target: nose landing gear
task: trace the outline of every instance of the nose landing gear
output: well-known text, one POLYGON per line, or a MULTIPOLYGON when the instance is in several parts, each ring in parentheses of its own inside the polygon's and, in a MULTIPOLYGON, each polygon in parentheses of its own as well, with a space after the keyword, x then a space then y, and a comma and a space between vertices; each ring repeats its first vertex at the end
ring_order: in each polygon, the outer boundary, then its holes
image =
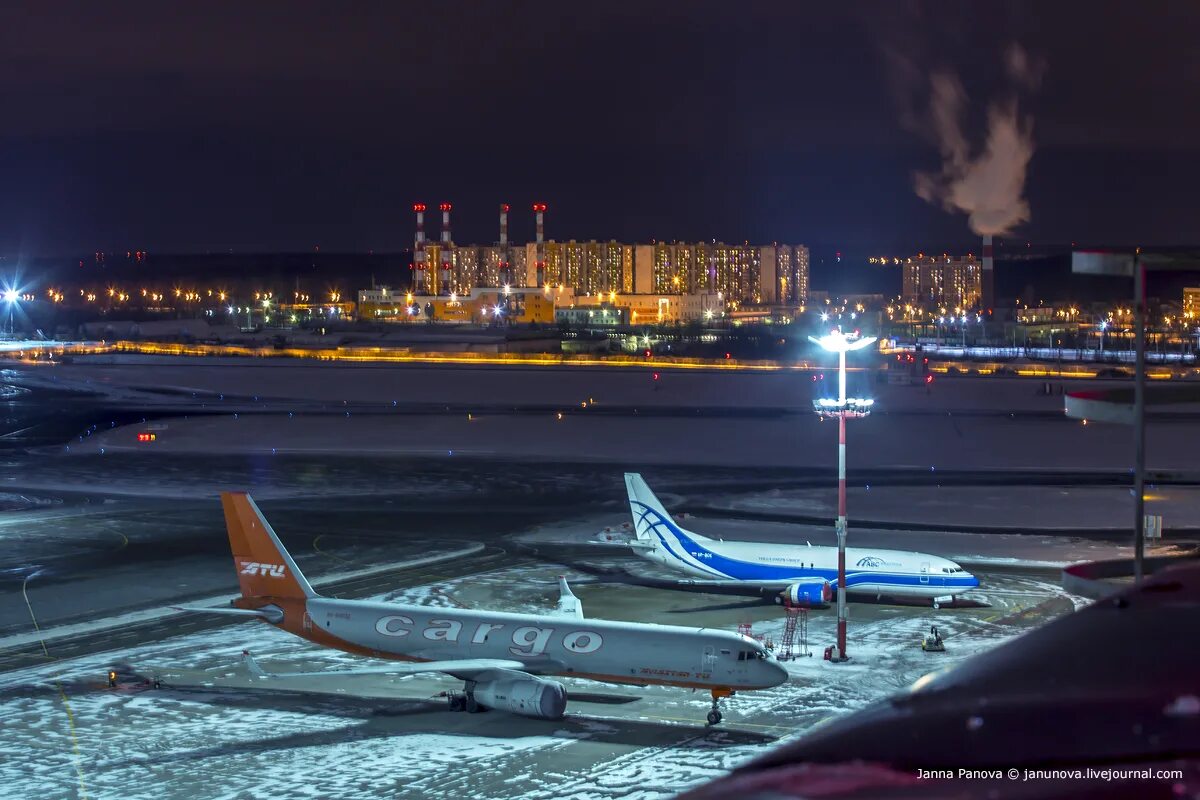
POLYGON ((944 603, 953 606, 956 600, 956 597, 952 595, 945 595, 933 598, 932 603, 932 608, 936 610, 940 608, 944 603))
POLYGON ((711 690, 712 702, 712 706, 707 715, 707 722, 709 726, 714 726, 718 724, 722 721, 723 717, 719 707, 720 698, 733 696, 735 692, 731 689, 725 688, 715 688, 711 690))

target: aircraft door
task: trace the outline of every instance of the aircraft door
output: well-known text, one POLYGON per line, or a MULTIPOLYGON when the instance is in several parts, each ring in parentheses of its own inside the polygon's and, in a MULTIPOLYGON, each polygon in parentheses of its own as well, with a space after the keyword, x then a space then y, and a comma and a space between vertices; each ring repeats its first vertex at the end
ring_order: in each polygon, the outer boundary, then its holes
POLYGON ((929 562, 921 562, 920 573, 920 578, 919 580, 921 584, 928 584, 929 580, 930 566, 929 562))
POLYGON ((715 669, 716 656, 714 647, 710 645, 703 648, 702 655, 700 673, 711 675, 715 669))
POLYGON ((305 611, 304 613, 302 622, 303 628, 306 632, 311 632, 313 625, 312 617, 308 611, 305 611))

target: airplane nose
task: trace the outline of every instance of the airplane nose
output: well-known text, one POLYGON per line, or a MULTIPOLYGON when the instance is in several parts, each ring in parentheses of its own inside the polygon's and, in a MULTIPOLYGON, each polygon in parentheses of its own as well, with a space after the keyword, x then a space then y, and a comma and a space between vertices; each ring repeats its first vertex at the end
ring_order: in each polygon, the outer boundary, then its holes
POLYGON ((784 666, 778 662, 773 660, 768 660, 762 662, 765 667, 766 687, 774 687, 786 682, 789 678, 789 674, 784 666))

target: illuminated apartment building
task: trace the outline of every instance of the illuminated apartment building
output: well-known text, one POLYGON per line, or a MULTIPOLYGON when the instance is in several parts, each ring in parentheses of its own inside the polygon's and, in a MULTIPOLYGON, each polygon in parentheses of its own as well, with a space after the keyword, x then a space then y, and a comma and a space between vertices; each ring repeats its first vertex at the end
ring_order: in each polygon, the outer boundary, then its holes
POLYGON ((982 265, 974 256, 952 257, 944 254, 940 256, 927 256, 922 253, 906 260, 903 266, 902 291, 904 301, 929 307, 940 306, 963 308, 971 308, 979 304, 982 288, 982 265))

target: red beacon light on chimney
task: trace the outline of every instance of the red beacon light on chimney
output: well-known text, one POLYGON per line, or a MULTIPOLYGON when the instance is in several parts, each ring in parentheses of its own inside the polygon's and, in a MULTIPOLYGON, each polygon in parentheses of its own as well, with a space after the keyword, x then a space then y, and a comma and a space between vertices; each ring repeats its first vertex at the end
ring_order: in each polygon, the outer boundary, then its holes
POLYGON ((543 203, 534 203, 531 209, 535 212, 541 212, 543 213, 547 211, 547 205, 543 203))
POLYGON ((450 212, 452 209, 452 204, 448 203, 441 203, 439 209, 443 212, 450 212))
POLYGON ((509 204, 505 203, 500 205, 500 211, 503 213, 507 213, 511 210, 509 204))
POLYGON ((422 203, 415 203, 412 208, 414 212, 419 213, 424 213, 427 209, 426 205, 422 203))

